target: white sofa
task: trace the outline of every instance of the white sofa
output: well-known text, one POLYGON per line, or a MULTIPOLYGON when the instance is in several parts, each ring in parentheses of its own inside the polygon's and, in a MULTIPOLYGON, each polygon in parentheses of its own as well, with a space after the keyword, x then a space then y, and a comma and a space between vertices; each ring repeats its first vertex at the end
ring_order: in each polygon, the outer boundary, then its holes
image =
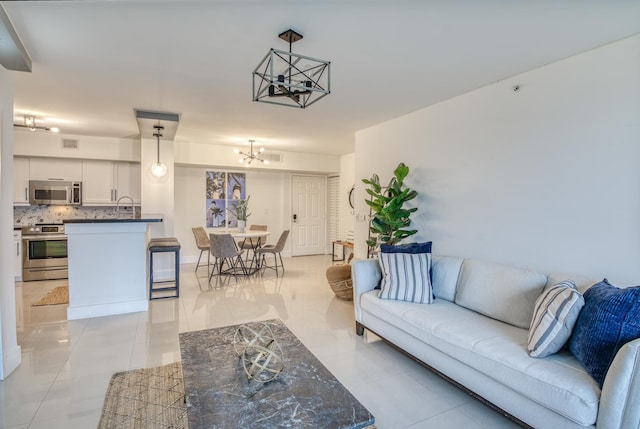
POLYGON ((433 292, 436 298, 432 304, 422 304, 378 298, 378 290, 374 290, 381 280, 380 266, 376 259, 354 261, 352 268, 356 329, 359 336, 367 329, 414 357, 441 375, 523 424, 538 428, 640 428, 640 339, 630 342, 620 349, 607 374, 602 390, 567 349, 545 358, 531 358, 527 352, 528 329, 536 299, 546 284, 555 284, 570 277, 582 292, 598 281, 576 276, 569 276, 558 273, 548 275, 483 261, 434 255, 432 263, 433 292))

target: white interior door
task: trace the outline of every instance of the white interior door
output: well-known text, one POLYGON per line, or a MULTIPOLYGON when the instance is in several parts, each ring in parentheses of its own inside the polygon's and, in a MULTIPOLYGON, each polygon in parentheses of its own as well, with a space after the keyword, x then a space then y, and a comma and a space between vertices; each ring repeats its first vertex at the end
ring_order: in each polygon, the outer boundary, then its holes
POLYGON ((291 232, 292 246, 292 256, 321 254, 325 252, 326 222, 326 178, 319 176, 292 176, 292 228, 291 232))

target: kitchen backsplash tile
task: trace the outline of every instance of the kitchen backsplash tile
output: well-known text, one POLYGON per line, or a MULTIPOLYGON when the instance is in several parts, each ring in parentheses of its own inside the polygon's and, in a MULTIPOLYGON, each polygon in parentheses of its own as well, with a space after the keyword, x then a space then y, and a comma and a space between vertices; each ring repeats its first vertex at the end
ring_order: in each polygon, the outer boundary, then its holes
MULTIPOLYGON (((14 226, 19 227, 33 225, 39 223, 62 223, 63 220, 72 219, 113 219, 117 218, 116 207, 94 207, 72 206, 58 206, 34 205, 26 207, 14 207, 14 226)), ((121 208, 121 216, 127 215, 131 216, 131 207, 121 208)), ((140 213, 140 208, 135 207, 137 217, 140 213)))

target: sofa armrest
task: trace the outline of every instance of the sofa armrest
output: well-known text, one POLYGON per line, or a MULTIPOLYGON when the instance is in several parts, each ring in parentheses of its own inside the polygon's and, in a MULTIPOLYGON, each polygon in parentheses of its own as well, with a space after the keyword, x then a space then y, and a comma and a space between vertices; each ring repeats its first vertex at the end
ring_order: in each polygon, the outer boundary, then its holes
POLYGON ((640 338, 626 344, 618 351, 606 375, 601 395, 597 423, 597 428, 636 428, 640 427, 640 381, 640 338))
POLYGON ((381 278, 381 272, 379 264, 376 259, 368 259, 364 260, 357 260, 352 263, 352 274, 353 290, 354 304, 355 318, 357 322, 361 322, 361 315, 360 298, 362 294, 374 289, 379 285, 381 278))

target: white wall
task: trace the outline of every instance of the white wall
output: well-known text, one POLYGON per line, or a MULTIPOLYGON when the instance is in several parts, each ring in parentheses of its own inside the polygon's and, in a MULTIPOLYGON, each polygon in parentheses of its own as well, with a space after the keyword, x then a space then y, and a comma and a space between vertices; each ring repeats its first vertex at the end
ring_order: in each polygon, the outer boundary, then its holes
MULTIPOLYGON (((177 142, 175 152, 175 162, 180 165, 205 166, 216 166, 237 169, 239 155, 235 154, 232 146, 177 142)), ((289 171, 326 174, 338 173, 340 166, 340 156, 294 152, 273 151, 267 146, 265 153, 281 154, 281 162, 272 162, 267 165, 260 164, 260 169, 264 171, 289 171)), ((248 147, 237 146, 237 148, 248 151, 248 147)))
POLYGON ((21 156, 56 157, 90 159, 116 160, 140 162, 140 139, 112 138, 89 136, 82 136, 41 132, 33 132, 26 130, 17 130, 14 135, 14 155, 21 156), (78 149, 62 148, 62 139, 78 140, 78 149))
MULTIPOLYGON (((272 172, 248 169, 239 170, 225 169, 210 167, 194 167, 176 166, 175 171, 175 234, 181 243, 181 262, 186 263, 195 263, 200 252, 195 245, 195 241, 191 228, 199 226, 205 227, 206 220, 205 177, 205 172, 216 170, 246 172, 246 192, 250 197, 249 210, 251 214, 246 225, 257 224, 268 224, 270 235, 267 241, 275 244, 283 230, 290 228, 289 214, 291 209, 290 173, 272 172)), ((283 252, 283 256, 290 256, 290 241, 283 252)))
MULTIPOLYGON (((386 181, 399 161, 405 161, 411 168, 407 184, 420 192, 414 222, 420 231, 417 240, 434 240, 434 253, 480 258, 547 271, 561 271, 588 275, 597 278, 607 277, 615 284, 637 284, 640 280, 640 120, 640 36, 635 36, 514 77, 365 130, 356 133, 356 177, 368 177, 375 171, 386 181), (521 88, 516 93, 511 89, 517 83, 521 88)), ((366 255, 367 222, 357 222, 356 253, 360 258, 366 255)), ((357 212, 362 215, 368 212, 364 203, 364 184, 359 184, 357 212)))
MULTIPOLYGON (((88 159, 117 160, 135 162, 141 162, 141 140, 137 138, 115 138, 48 133, 44 132, 31 132, 27 130, 18 130, 15 134, 14 155, 20 156, 54 157, 88 159), (62 139, 71 139, 78 140, 79 145, 78 149, 68 149, 62 148, 62 139)), ((205 166, 213 166, 238 169, 238 155, 233 152, 234 146, 205 144, 194 142, 177 141, 171 144, 175 147, 164 149, 169 142, 162 141, 161 155, 167 151, 173 152, 176 165, 205 166)), ((282 162, 273 162, 268 165, 261 165, 255 170, 332 174, 338 173, 340 168, 340 156, 280 151, 274 151, 267 148, 266 154, 280 154, 282 162)), ((149 139, 147 144, 152 145, 154 160, 156 143, 155 139, 149 139)), ((238 144, 238 148, 248 151, 248 149, 238 144)))
POLYGON ((339 238, 342 240, 346 240, 348 231, 353 231, 355 227, 354 210, 350 207, 348 199, 350 191, 358 179, 355 178, 355 153, 351 153, 342 156, 340 160, 339 209, 339 221, 340 225, 339 232, 339 238))
POLYGON ((13 242, 10 238, 13 232, 13 212, 12 208, 13 192, 13 92, 9 73, 4 67, 0 66, 0 234, 3 238, 0 242, 0 380, 6 378, 21 362, 21 348, 17 345, 16 322, 16 309, 14 279, 14 251, 13 242))

